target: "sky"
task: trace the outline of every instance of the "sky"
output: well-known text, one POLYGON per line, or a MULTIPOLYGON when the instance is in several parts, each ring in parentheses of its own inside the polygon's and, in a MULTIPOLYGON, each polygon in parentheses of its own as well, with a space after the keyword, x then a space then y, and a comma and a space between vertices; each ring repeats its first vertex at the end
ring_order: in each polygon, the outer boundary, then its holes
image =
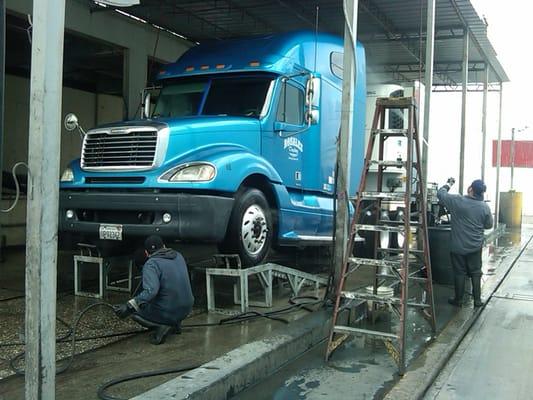
MULTIPOLYGON (((516 140, 533 140, 533 109, 531 99, 533 95, 533 48, 531 44, 533 23, 533 0, 471 0, 479 15, 485 17, 488 23, 488 35, 500 61, 511 81, 504 84, 502 128, 502 139, 510 139, 512 128, 532 127, 516 134, 516 140)), ((459 161, 461 105, 461 93, 453 93, 437 94, 433 93, 432 100, 430 128, 428 181, 443 184, 450 175, 457 178, 459 174, 459 161)), ((482 93, 469 93, 467 101, 467 115, 465 155, 465 189, 472 180, 481 177, 481 151, 482 147, 481 134, 482 93)), ((488 100, 487 123, 488 127, 486 181, 488 187, 486 197, 494 208, 496 176, 496 172, 491 163, 492 152, 491 145, 492 140, 497 138, 498 130, 498 93, 490 93, 488 100)), ((514 189, 523 192, 524 214, 533 216, 533 169, 515 168, 514 189)), ((510 168, 502 168, 500 178, 500 191, 510 190, 510 168)))

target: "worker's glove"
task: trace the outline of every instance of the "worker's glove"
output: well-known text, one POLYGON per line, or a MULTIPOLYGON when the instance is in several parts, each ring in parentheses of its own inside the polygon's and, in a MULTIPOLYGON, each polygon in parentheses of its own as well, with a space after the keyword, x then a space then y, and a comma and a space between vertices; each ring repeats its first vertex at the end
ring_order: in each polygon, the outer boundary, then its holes
POLYGON ((126 318, 134 312, 134 309, 130 307, 126 302, 125 304, 115 305, 113 306, 113 310, 117 316, 121 319, 125 319, 126 318))
POLYGON ((113 306, 113 309, 118 318, 124 319, 135 312, 135 311, 139 311, 139 308, 135 300, 136 299, 132 299, 127 302, 128 303, 113 306))

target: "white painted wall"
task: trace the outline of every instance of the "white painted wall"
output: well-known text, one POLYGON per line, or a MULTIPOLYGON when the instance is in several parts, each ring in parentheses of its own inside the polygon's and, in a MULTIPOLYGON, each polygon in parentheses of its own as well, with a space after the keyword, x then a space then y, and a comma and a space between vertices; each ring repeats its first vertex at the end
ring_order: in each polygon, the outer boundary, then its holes
MULTIPOLYGON (((5 171, 10 171, 13 165, 20 161, 27 162, 28 152, 29 91, 30 83, 29 79, 10 75, 6 75, 5 98, 5 127, 3 163, 5 171)), ((86 130, 100 124, 120 120, 122 117, 123 101, 121 97, 92 93, 64 87, 63 94, 62 116, 73 111, 78 117, 81 124, 86 130)), ((77 132, 67 132, 63 126, 61 134, 61 149, 60 160, 61 169, 65 168, 72 159, 79 157, 81 146, 81 138, 77 132)), ((12 213, 0 215, 0 224, 17 224, 24 223, 26 203, 23 199, 12 213)), ((3 229, 2 235, 7 235, 7 245, 20 245, 25 243, 25 230, 19 227, 3 229)), ((1 202, 4 210, 10 203, 9 199, 1 202)), ((18 173, 25 172, 23 168, 17 170, 18 173)))

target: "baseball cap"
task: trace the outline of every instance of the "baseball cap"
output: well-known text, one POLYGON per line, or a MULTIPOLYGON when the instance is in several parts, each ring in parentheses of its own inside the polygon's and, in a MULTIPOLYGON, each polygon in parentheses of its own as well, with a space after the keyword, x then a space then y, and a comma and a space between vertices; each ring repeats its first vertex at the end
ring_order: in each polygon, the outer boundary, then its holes
POLYGON ((150 253, 152 253, 164 247, 164 245, 163 241, 161 237, 157 235, 151 235, 145 240, 144 245, 146 250, 150 253))
POLYGON ((486 191, 486 186, 482 179, 477 179, 472 182, 471 187, 475 195, 479 197, 479 196, 483 196, 483 195, 486 191))

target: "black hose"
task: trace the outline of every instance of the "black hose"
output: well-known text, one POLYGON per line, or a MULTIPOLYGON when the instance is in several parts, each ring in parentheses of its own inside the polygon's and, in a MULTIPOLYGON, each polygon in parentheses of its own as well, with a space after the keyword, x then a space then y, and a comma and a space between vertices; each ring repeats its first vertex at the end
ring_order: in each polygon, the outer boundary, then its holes
MULTIPOLYGON (((182 325, 183 328, 188 328, 229 325, 239 323, 258 318, 266 318, 287 324, 289 320, 279 317, 279 315, 291 312, 297 309, 303 309, 312 313, 313 310, 306 306, 324 303, 324 301, 314 296, 298 296, 289 299, 290 305, 286 307, 265 313, 253 310, 230 317, 222 319, 216 323, 210 323, 182 325), (299 302, 302 300, 312 300, 308 301, 299 302)), ((105 302, 97 302, 86 307, 78 314, 72 327, 61 318, 57 318, 59 322, 66 326, 68 330, 66 334, 56 340, 58 342, 64 342, 71 341, 71 352, 67 362, 60 368, 56 368, 56 374, 60 374, 66 371, 72 364, 74 360, 77 341, 87 340, 146 332, 146 330, 139 330, 108 334, 83 337, 76 337, 76 332, 81 319, 90 309, 100 306, 108 307, 113 310, 113 305, 105 302)), ((106 394, 105 391, 111 387, 132 380, 174 373, 183 372, 197 368, 202 364, 179 368, 172 368, 149 371, 123 376, 110 380, 99 387, 97 393, 99 398, 105 400, 123 400, 122 398, 106 394)), ((25 351, 22 352, 9 359, 10 368, 18 375, 24 375, 25 371, 18 368, 15 364, 24 356, 25 351)), ((24 345, 24 342, 0 343, 0 347, 20 345, 24 345)))
MULTIPOLYGON (((120 336, 120 335, 131 334, 128 332, 124 332, 116 334, 100 335, 96 337, 76 338, 76 333, 78 325, 82 317, 91 309, 100 306, 108 307, 113 310, 113 305, 105 302, 97 302, 99 303, 94 303, 86 307, 78 314, 72 327, 60 318, 57 319, 65 325, 70 328, 66 335, 56 339, 57 342, 65 342, 69 340, 71 341, 71 352, 67 362, 60 368, 56 368, 56 374, 61 374, 69 368, 73 362, 75 356, 76 342, 80 340, 87 340, 105 337, 120 336)), ((16 355, 9 360, 10 368, 18 375, 24 375, 25 371, 19 368, 15 365, 18 360, 24 356, 25 351, 23 351, 16 355)), ((12 343, 0 344, 0 347, 4 347, 10 345, 16 345, 12 343)), ((144 332, 145 330, 135 331, 133 333, 144 332)), ((23 345, 25 343, 19 343, 23 345)))
POLYGON ((15 296, 14 296, 6 298, 2 298, 1 297, 0 302, 5 302, 18 299, 23 298, 26 296, 24 295, 17 295, 15 296))
MULTIPOLYGON (((182 328, 188 328, 225 325, 242 322, 253 318, 262 317, 271 319, 286 323, 289 323, 285 319, 274 316, 276 315, 286 313, 296 309, 302 308, 308 311, 314 311, 305 306, 322 303, 324 301, 314 296, 299 296, 289 299, 290 305, 287 307, 269 312, 263 313, 256 311, 250 311, 227 318, 223 319, 216 323, 182 325, 182 328), (300 302, 300 300, 313 300, 309 302, 300 302)), ((200 364, 187 367, 162 369, 138 373, 115 378, 105 383, 98 388, 97 394, 100 399, 105 400, 124 400, 123 398, 109 395, 105 393, 110 387, 132 380, 174 373, 178 373, 188 371, 199 367, 203 364, 200 364)))
POLYGON ((190 366, 178 368, 170 368, 144 372, 121 376, 122 377, 115 378, 99 386, 97 393, 98 397, 103 400, 126 400, 123 398, 109 395, 104 392, 111 387, 128 381, 162 375, 174 373, 178 373, 187 371, 198 368, 202 365, 200 364, 190 366))

